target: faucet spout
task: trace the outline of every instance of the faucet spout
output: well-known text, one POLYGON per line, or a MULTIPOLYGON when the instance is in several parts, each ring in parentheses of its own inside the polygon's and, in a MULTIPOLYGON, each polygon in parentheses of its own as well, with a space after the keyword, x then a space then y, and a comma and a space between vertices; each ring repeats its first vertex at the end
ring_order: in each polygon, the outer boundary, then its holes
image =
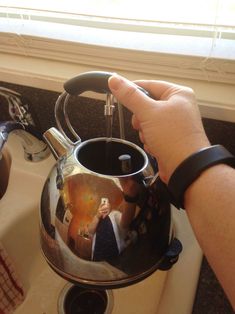
POLYGON ((1 152, 4 145, 7 140, 9 133, 15 130, 23 129, 23 125, 17 122, 11 121, 7 121, 9 122, 1 122, 0 125, 0 152, 1 152))
POLYGON ((0 122, 0 154, 2 149, 2 148, 7 140, 9 134, 13 131, 21 138, 22 145, 24 149, 24 156, 26 160, 35 162, 36 161, 40 161, 48 157, 50 153, 50 151, 47 145, 43 140, 41 133, 37 130, 36 125, 29 110, 28 103, 25 102, 23 97, 18 93, 12 90, 0 86, 0 96, 2 96, 6 99, 8 106, 9 113, 13 121, 6 121, 0 122))
POLYGON ((28 127, 21 123, 13 121, 6 121, 4 122, 0 122, 0 154, 3 147, 8 138, 9 134, 12 132, 16 133, 21 139, 22 144, 24 151, 24 156, 26 160, 34 162, 40 161, 48 157, 50 153, 49 149, 45 142, 40 137, 38 132, 34 131, 32 127, 28 127))

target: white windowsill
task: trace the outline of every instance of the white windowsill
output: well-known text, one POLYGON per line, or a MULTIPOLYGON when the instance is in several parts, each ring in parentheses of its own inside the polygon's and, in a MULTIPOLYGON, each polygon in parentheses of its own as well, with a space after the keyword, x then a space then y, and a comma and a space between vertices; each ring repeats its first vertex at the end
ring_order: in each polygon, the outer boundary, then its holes
MULTIPOLYGON (((94 70, 100 70, 117 72, 131 79, 162 79, 190 86, 195 89, 202 115, 206 117, 235 122, 235 40, 222 40, 214 42, 207 38, 153 34, 141 34, 133 32, 114 31, 87 27, 63 25, 28 21, 12 23, 6 22, 0 25, 0 80, 29 86, 58 91, 62 91, 64 81, 82 72, 94 70), (216 47, 211 54, 212 43, 216 47)), ((89 95, 96 98, 98 95, 89 95)))

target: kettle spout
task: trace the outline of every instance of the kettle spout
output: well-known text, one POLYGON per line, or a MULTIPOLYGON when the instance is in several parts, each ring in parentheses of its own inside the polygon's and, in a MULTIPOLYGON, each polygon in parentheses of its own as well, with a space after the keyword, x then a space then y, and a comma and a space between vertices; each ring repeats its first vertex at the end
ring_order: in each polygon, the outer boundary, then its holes
POLYGON ((43 134, 43 136, 48 145, 51 150, 52 153, 56 159, 66 155, 72 151, 74 146, 68 142, 61 132, 60 132, 54 127, 52 127, 43 134))

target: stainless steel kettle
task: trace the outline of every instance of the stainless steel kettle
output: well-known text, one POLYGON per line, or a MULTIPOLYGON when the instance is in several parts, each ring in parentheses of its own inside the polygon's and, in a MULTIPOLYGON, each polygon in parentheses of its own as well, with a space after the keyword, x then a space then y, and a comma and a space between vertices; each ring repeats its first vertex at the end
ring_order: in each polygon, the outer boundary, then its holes
POLYGON ((111 130, 112 114, 114 107, 114 99, 108 87, 108 80, 112 73, 104 72, 86 72, 64 83, 65 92, 59 97, 55 106, 55 114, 59 131, 54 127, 43 134, 57 160, 46 181, 42 193, 40 211, 40 234, 42 251, 49 265, 60 275, 70 281, 87 287, 110 288, 122 287, 140 281, 158 269, 169 269, 177 260, 182 247, 179 241, 174 238, 174 229, 172 225, 170 204, 165 190, 158 177, 156 161, 150 157, 138 146, 122 138, 114 138, 110 136, 82 141, 71 125, 66 109, 71 95, 79 95, 86 90, 107 94, 107 99, 105 107, 105 114, 109 129, 111 130), (73 142, 68 138, 58 116, 60 111, 63 113, 66 124, 78 141, 73 142))

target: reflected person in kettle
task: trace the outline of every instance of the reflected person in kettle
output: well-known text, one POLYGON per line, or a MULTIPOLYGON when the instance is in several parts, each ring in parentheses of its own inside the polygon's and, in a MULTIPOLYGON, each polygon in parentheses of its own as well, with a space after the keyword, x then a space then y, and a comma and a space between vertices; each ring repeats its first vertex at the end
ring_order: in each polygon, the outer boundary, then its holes
POLYGON ((129 198, 131 199, 130 193, 132 192, 132 195, 135 195, 132 202, 127 202, 125 199, 125 193, 124 195, 124 199, 121 210, 112 209, 108 198, 101 198, 101 202, 93 221, 89 224, 88 228, 89 234, 93 235, 92 244, 92 261, 108 261, 116 257, 118 257, 121 252, 132 243, 134 242, 137 236, 136 232, 134 230, 130 230, 129 226, 135 216, 136 210, 138 194, 138 186, 134 184, 132 179, 130 183, 125 183, 125 191, 129 190, 129 198))
MULTIPOLYGON (((113 95, 127 108, 133 113, 132 122, 133 127, 139 131, 139 135, 145 149, 158 160, 159 174, 162 181, 168 185, 171 178, 177 169, 194 158, 195 154, 201 154, 205 149, 211 151, 211 145, 204 130, 199 110, 193 90, 190 88, 163 81, 146 80, 136 81, 136 84, 116 74, 109 79, 109 87, 113 95), (152 94, 152 99, 138 90, 137 84, 152 94)), ((198 241, 206 257, 235 309, 235 199, 234 195, 235 183, 235 171, 230 165, 223 163, 211 164, 198 175, 182 193, 183 204, 198 241)))

